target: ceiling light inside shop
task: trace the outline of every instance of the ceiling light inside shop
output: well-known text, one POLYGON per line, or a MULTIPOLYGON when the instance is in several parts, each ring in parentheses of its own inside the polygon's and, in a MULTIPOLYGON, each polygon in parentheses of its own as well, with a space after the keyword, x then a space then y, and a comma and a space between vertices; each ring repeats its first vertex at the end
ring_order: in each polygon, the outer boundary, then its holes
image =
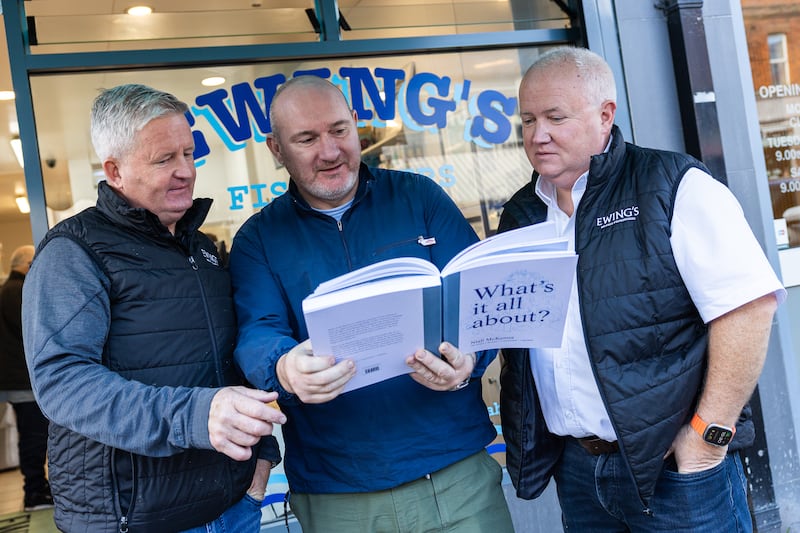
POLYGON ((20 166, 20 167, 24 168, 24 162, 22 150, 21 141, 19 137, 14 137, 9 140, 13 152, 20 166))
POLYGON ((30 207, 29 202, 26 196, 20 196, 15 199, 19 210, 21 214, 26 214, 30 213, 30 207))
POLYGON ((133 6, 127 9, 127 14, 134 16, 146 16, 151 14, 153 10, 150 6, 142 5, 136 5, 138 6, 133 6))
POLYGON ((495 68, 501 66, 505 66, 513 64, 513 61, 510 59, 499 59, 475 64, 473 68, 478 69, 495 68))
POLYGON ((222 85, 227 80, 221 76, 212 76, 204 79, 201 82, 202 86, 211 87, 222 85))
POLYGON ((6 101, 13 100, 15 99, 15 95, 14 91, 5 90, 1 90, 3 91, 0 91, 0 101, 6 101))

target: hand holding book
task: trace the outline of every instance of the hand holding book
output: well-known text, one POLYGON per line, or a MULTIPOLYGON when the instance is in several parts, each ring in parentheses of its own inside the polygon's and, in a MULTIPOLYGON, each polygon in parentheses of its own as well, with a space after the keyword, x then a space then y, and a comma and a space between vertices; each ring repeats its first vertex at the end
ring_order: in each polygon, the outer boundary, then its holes
POLYGON ((407 358, 406 363, 414 371, 410 377, 420 384, 433 390, 444 391, 457 390, 463 384, 468 382, 476 363, 475 354, 464 354, 449 342, 443 342, 439 347, 440 357, 424 349, 417 350, 413 355, 407 358))
POLYGON ((312 349, 310 340, 306 340, 293 348, 288 352, 280 357, 276 365, 276 373, 281 384, 286 391, 295 395, 305 403, 323 403, 329 401, 339 395, 357 372, 354 361, 350 359, 337 359, 332 356, 324 357, 313 357, 312 349))

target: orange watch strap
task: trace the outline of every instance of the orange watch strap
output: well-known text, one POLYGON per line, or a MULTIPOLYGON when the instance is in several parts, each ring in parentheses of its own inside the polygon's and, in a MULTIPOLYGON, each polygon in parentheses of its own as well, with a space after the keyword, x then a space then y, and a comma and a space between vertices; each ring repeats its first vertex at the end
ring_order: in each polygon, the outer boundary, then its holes
POLYGON ((700 418, 700 417, 696 412, 690 422, 691 427, 702 437, 703 437, 705 433, 705 429, 707 428, 708 424, 700 418))
MULTIPOLYGON (((691 427, 703 438, 705 434, 705 431, 709 424, 704 421, 696 412, 690 422, 691 427)), ((731 429, 732 435, 735 434, 735 425, 729 429, 731 429)))

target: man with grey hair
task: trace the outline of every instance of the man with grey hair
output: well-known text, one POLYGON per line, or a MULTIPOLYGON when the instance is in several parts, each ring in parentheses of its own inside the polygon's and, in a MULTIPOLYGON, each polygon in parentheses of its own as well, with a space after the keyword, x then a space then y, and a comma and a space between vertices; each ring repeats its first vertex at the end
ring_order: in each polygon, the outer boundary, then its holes
POLYGON ((15 412, 18 435, 19 466, 24 480, 23 488, 24 492, 23 504, 26 511, 45 509, 54 506, 45 470, 47 441, 48 422, 37 405, 32 390, 24 354, 21 317, 22 291, 24 281, 34 256, 35 248, 31 245, 23 245, 13 251, 10 262, 10 274, 0 290, 0 401, 7 401, 11 403, 15 412))
POLYGON ((280 460, 272 424, 285 422, 283 413, 267 405, 277 394, 245 387, 232 359, 236 329, 229 274, 220 264, 214 243, 199 230, 210 208, 211 199, 192 199, 196 173, 193 157, 194 143, 184 104, 170 94, 132 83, 100 92, 92 108, 91 133, 106 179, 98 184, 98 203, 52 228, 40 244, 23 291, 23 323, 25 346, 34 392, 50 423, 50 475, 55 503, 55 521, 60 530, 101 532, 130 531, 259 531, 262 500, 271 465, 280 460))
POLYGON ((625 142, 615 122, 616 93, 612 71, 601 57, 585 49, 564 47, 542 54, 526 72, 518 89, 524 148, 534 170, 533 179, 506 203, 499 225, 500 232, 551 219, 579 256, 561 345, 558 349, 502 350, 501 413, 509 473, 520 497, 535 498, 554 476, 566 530, 601 532, 638 531, 751 531, 743 466, 736 451, 753 443, 754 431, 747 404, 764 362, 774 311, 786 294, 748 225, 736 198, 695 159, 687 155, 643 148, 625 142))

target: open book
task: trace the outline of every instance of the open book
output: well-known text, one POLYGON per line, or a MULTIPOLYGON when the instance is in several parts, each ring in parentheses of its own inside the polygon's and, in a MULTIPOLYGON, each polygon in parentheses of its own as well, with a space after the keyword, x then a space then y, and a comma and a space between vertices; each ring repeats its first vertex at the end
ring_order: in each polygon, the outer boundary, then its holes
POLYGON ((404 363, 407 357, 422 347, 438 355, 438 346, 445 339, 465 353, 497 348, 560 347, 577 256, 567 249, 567 239, 555 237, 554 223, 546 222, 495 235, 474 244, 457 255, 440 271, 429 261, 412 257, 391 259, 373 264, 322 283, 303 302, 303 311, 315 355, 334 355, 337 359, 352 358, 359 371, 344 390, 351 390, 413 371, 404 363))

